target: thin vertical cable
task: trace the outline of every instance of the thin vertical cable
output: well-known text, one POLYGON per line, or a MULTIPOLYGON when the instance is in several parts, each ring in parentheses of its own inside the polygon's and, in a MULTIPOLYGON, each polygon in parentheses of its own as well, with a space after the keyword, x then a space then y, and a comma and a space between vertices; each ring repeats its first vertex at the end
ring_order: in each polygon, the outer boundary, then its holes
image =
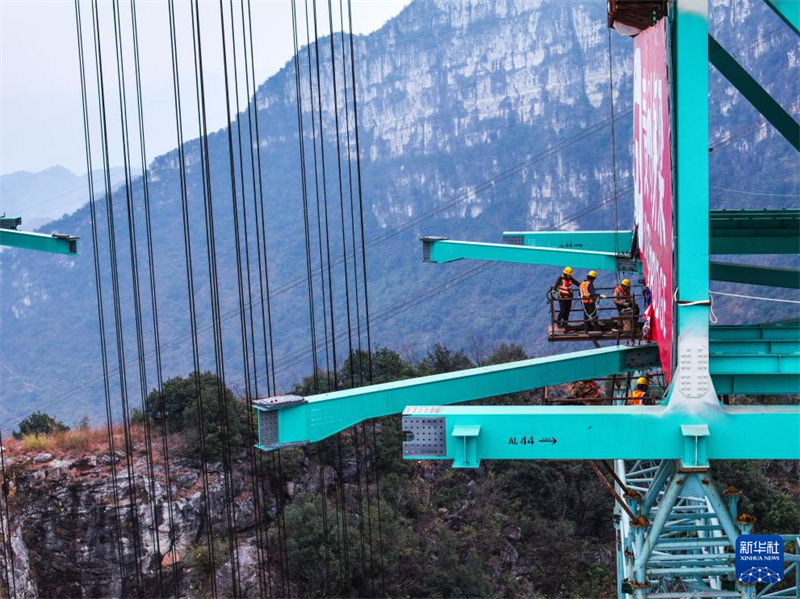
POLYGON ((113 432, 113 421, 105 324, 105 315, 100 264, 98 222, 93 177, 93 170, 86 73, 86 67, 83 40, 82 20, 79 0, 75 0, 76 31, 77 35, 84 131, 84 145, 86 161, 89 199, 96 298, 98 310, 98 330, 100 339, 106 418, 107 441, 111 458, 109 465, 112 482, 112 496, 114 504, 114 513, 117 553, 121 581, 126 580, 124 557, 122 542, 122 533, 118 483, 115 461, 116 450, 113 432))

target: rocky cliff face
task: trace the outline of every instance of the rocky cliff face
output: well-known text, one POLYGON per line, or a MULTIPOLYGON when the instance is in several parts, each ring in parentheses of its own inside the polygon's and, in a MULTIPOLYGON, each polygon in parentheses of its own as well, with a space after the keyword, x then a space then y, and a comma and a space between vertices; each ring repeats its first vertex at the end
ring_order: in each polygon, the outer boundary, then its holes
MULTIPOLYGON (((615 211, 612 195, 609 65, 604 3, 593 0, 473 0, 469 2, 418 0, 378 31, 355 39, 373 343, 417 351, 438 341, 463 348, 471 337, 522 343, 532 356, 554 352, 543 339, 548 319, 542 290, 550 284, 554 271, 496 264, 472 273, 468 264, 422 265, 418 237, 425 234, 497 242, 502 231, 535 228, 611 228, 631 225, 630 195, 622 193, 615 211)), ((0 424, 11 427, 32 406, 45 408, 68 420, 85 412, 94 419, 103 394, 90 244, 89 210, 87 206, 55 225, 83 238, 82 255, 66 257, 3 252, 0 259, 3 299, 0 314, 4 326, 25 333, 0 337, 0 424)), ((293 61, 258 90, 275 353, 279 389, 311 371, 299 155, 293 61)), ((787 206, 800 185, 798 156, 712 68, 712 207, 787 206)), ((150 182, 165 375, 184 374, 192 369, 176 151, 153 161, 150 182)), ((796 39, 762 1, 714 0, 711 12, 712 33, 793 112, 800 111, 795 77, 800 53, 796 39)), ((220 280, 223 343, 227 378, 237 390, 244 392, 226 131, 209 136, 220 280)), ((209 281, 206 267, 197 140, 186 144, 200 330, 201 368, 214 368, 209 281)), ((619 188, 625 190, 630 182, 631 39, 611 35, 619 188)), ((329 39, 319 45, 331 221, 338 227, 339 209, 329 39)), ((121 272, 122 316, 127 355, 134 357, 134 321, 126 230, 117 231, 121 272)), ((314 199, 308 47, 300 55, 309 186, 314 199)), ((345 331, 343 270, 338 264, 332 272, 337 334, 345 331)), ((144 300, 143 319, 149 381, 155 380, 149 308, 144 300)), ((760 322, 788 317, 786 305, 758 306, 760 322)), ((132 182, 139 225, 143 222, 141 180, 132 182)), ((344 98, 340 38, 335 38, 340 99, 344 98)), ((127 359, 129 392, 136 398, 135 360, 127 359)), ((743 306, 720 303, 723 320, 739 312, 743 306)), ((118 223, 125 223, 123 196, 114 194, 118 223)), ((315 305, 321 306, 322 279, 316 274, 315 305)), ((338 337, 336 350, 341 362, 346 353, 344 337, 338 337)), ((104 208, 98 205, 100 234, 106 236, 104 208)), ((315 269, 320 243, 315 236, 310 243, 315 269)), ((113 376, 114 410, 119 415, 117 376, 113 376)), ((331 234, 333 256, 342 255, 337 235, 331 234)), ((259 388, 266 388, 264 369, 258 368, 259 388)), ((107 249, 101 242, 102 261, 107 272, 107 249)), ((322 314, 318 314, 317 335, 322 340, 322 314)), ((267 360, 257 343, 257 364, 267 360)), ((255 295, 258 302, 258 276, 253 265, 255 295)), ((247 185, 243 202, 254 201, 247 185)), ((345 194, 350 184, 343 162, 345 194)), ((258 332, 262 317, 253 317, 258 332)))
MULTIPOLYGON (((217 537, 216 582, 224 596, 230 594, 232 581, 230 563, 223 540, 228 535, 227 491, 221 463, 207 466, 208 494, 204 490, 201 470, 193 459, 172 460, 169 483, 162 466, 154 465, 151 473, 142 445, 136 445, 136 454, 128 460, 124 454, 92 453, 77 458, 44 453, 8 459, 8 507, 10 512, 14 578, 13 586, 17 597, 88 597, 138 595, 143 596, 196 596, 205 592, 209 582, 209 564, 205 546, 209 527, 217 537)), ((258 565, 256 559, 255 509, 250 474, 246 460, 237 460, 230 483, 235 509, 235 533, 240 579, 249 590, 245 596, 258 596, 258 565)), ((10 577, 11 564, 5 561, 0 576, 5 586, 10 577)))

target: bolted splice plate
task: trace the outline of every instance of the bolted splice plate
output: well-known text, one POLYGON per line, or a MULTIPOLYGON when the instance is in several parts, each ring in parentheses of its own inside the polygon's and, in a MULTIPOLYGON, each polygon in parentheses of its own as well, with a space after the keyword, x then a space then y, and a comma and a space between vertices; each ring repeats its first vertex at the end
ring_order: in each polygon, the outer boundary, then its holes
POLYGON ((446 421, 444 417, 422 417, 405 415, 402 420, 402 429, 406 436, 407 440, 403 442, 403 457, 436 456, 443 456, 447 455, 446 438, 446 421))

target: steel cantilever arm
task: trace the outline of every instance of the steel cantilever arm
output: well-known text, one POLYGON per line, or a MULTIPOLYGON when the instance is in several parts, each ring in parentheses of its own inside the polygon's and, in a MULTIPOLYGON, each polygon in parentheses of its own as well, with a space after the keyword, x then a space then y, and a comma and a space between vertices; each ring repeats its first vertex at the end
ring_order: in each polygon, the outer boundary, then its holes
POLYGON ((633 347, 615 346, 595 350, 583 351, 498 365, 494 365, 305 397, 289 396, 261 399, 253 403, 258 415, 259 439, 257 447, 266 450, 318 441, 367 419, 401 413, 408 406, 449 404, 481 399, 559 384, 647 368, 658 365, 658 352, 655 346, 633 347))

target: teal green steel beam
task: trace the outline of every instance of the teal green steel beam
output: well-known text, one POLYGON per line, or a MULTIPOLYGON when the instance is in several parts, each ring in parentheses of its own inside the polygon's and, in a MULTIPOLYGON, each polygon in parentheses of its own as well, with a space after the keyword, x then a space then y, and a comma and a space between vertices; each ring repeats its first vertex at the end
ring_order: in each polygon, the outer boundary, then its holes
MULTIPOLYGON (((677 0, 674 22, 673 49, 673 85, 672 104, 674 108, 672 145, 675 157, 674 166, 677 180, 673 184, 674 196, 676 269, 674 284, 677 288, 676 314, 678 338, 677 359, 679 364, 684 351, 693 344, 704 344, 708 334, 709 298, 709 176, 708 143, 709 139, 708 80, 708 0, 677 0)), ((701 374, 696 372, 692 380, 700 380, 701 374)))
POLYGON ((632 246, 633 232, 629 231, 525 231, 503 232, 503 242, 507 244, 516 245, 533 246, 543 248, 568 249, 605 252, 616 254, 628 254, 632 246))
POLYGON ((55 234, 50 235, 38 233, 5 229, 0 229, 0 245, 5 246, 23 249, 34 250, 59 254, 77 254, 77 237, 55 234))
POLYGON ((718 262, 711 262, 709 266, 710 280, 793 289, 800 289, 800 271, 794 269, 737 264, 718 262))
POLYGON ((800 35, 800 2, 797 0, 764 0, 780 18, 793 30, 796 35, 800 35))
POLYGON ((716 210, 709 214, 710 232, 710 254, 793 254, 800 253, 800 210, 716 210))
POLYGON ((717 69, 781 134, 796 150, 800 151, 800 126, 784 108, 765 90, 747 72, 710 34, 708 40, 710 61, 717 69))
POLYGON ((449 459, 458 467, 477 467, 482 459, 582 460, 587 459, 682 459, 685 465, 697 456, 704 459, 799 459, 800 455, 797 433, 800 428, 800 406, 722 406, 715 404, 684 411, 662 406, 421 406, 407 408, 403 414, 403 428, 407 435, 403 456, 415 459, 449 459))
POLYGON ((503 244, 456 241, 442 238, 426 237, 423 240, 423 260, 428 262, 445 263, 463 259, 469 259, 564 267, 568 265, 573 267, 607 271, 624 270, 631 272, 640 272, 639 262, 608 252, 503 244))
POLYGON ((402 412, 407 406, 454 403, 486 398, 580 380, 589 379, 656 366, 659 362, 656 346, 637 347, 617 346, 540 358, 506 364, 489 366, 300 398, 296 396, 263 399, 254 402, 259 422, 259 448, 271 449, 283 446, 318 441, 365 420, 402 412))
POLYGON ((737 340, 717 341, 711 340, 710 345, 710 353, 721 355, 753 355, 764 354, 781 355, 800 354, 800 337, 792 340, 737 340))
POLYGON ((716 341, 793 341, 800 340, 800 325, 794 324, 773 324, 769 325, 755 325, 743 326, 719 325, 710 327, 709 338, 712 343, 716 341))

